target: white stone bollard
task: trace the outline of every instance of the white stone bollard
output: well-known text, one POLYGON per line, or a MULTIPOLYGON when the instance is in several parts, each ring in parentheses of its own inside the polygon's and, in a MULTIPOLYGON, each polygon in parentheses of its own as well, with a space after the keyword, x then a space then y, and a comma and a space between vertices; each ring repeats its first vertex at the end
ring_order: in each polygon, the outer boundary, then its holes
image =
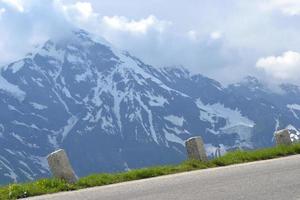
POLYGON ((49 154, 47 158, 50 169, 54 177, 57 178, 62 179, 68 182, 69 183, 74 183, 77 181, 77 177, 74 172, 72 168, 66 153, 63 149, 60 149, 56 151, 50 154, 49 154))
POLYGON ((188 153, 188 157, 189 159, 193 159, 207 162, 208 160, 204 146, 204 145, 203 141, 201 137, 192 137, 194 138, 190 138, 185 142, 187 153, 188 153))
POLYGON ((291 141, 289 130, 287 129, 283 129, 285 130, 282 130, 275 132, 274 136, 275 134, 276 145, 291 145, 292 143, 292 139, 291 141))

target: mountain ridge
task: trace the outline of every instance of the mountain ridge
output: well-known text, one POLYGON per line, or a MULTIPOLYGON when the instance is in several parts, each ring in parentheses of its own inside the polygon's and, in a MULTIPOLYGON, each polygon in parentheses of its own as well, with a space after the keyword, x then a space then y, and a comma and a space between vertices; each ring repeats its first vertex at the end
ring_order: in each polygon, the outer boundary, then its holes
POLYGON ((0 81, 0 146, 0 183, 31 180, 50 175, 45 156, 58 148, 65 148, 79 177, 96 172, 113 172, 154 165, 178 163, 186 158, 184 144, 184 140, 193 136, 201 135, 206 143, 206 150, 210 156, 218 146, 223 152, 238 148, 250 149, 272 145, 273 132, 277 129, 287 127, 294 131, 295 138, 299 136, 300 96, 299 87, 288 85, 285 93, 279 94, 263 90, 253 90, 254 79, 249 79, 251 84, 234 84, 224 87, 218 82, 199 74, 193 74, 183 67, 172 67, 156 68, 143 62, 125 51, 120 51, 101 38, 96 37, 82 30, 77 30, 66 40, 48 41, 35 51, 24 58, 1 68, 0 81))

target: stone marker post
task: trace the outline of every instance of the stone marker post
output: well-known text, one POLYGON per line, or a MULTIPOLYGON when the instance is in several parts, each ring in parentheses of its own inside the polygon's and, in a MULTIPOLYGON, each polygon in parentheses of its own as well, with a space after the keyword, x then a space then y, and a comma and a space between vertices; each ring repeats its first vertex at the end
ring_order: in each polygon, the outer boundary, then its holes
POLYGON ((289 130, 287 129, 283 129, 285 130, 282 130, 275 132, 275 135, 276 145, 291 145, 292 143, 292 139, 291 141, 289 130))
POLYGON ((50 154, 49 154, 47 158, 50 169, 54 177, 57 178, 62 179, 68 182, 69 183, 75 183, 77 180, 77 178, 71 166, 68 158, 66 152, 62 149, 60 149, 56 151, 50 154))
POLYGON ((190 138, 185 142, 186 148, 188 154, 188 158, 207 162, 208 160, 204 146, 204 144, 202 139, 199 135, 199 137, 196 137, 190 138))

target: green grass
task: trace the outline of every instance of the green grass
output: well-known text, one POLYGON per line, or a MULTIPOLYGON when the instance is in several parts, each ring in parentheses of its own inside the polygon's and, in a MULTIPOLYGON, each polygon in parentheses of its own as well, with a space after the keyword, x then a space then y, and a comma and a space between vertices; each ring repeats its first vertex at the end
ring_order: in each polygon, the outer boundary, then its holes
POLYGON ((99 186, 141 179, 189 171, 195 170, 229 165, 254 161, 270 159, 291 155, 300 154, 300 144, 294 144, 290 146, 281 146, 250 151, 238 151, 230 152, 219 158, 206 162, 202 162, 194 160, 189 160, 177 165, 161 166, 134 170, 126 172, 111 174, 95 174, 82 178, 75 184, 69 184, 61 180, 55 179, 43 179, 28 183, 18 184, 11 184, 0 188, 0 198, 1 200, 21 198, 65 191, 77 190, 89 187, 99 186))

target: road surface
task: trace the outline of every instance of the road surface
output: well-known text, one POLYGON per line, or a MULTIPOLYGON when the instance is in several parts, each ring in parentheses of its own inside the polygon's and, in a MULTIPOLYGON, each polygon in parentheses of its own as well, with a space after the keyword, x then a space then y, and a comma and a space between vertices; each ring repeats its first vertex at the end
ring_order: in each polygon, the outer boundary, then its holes
POLYGON ((210 169, 196 171, 148 179, 129 182, 87 189, 71 192, 66 192, 31 198, 27 200, 218 200, 220 199, 229 200, 293 200, 300 199, 300 155, 277 159, 250 163, 210 169))

